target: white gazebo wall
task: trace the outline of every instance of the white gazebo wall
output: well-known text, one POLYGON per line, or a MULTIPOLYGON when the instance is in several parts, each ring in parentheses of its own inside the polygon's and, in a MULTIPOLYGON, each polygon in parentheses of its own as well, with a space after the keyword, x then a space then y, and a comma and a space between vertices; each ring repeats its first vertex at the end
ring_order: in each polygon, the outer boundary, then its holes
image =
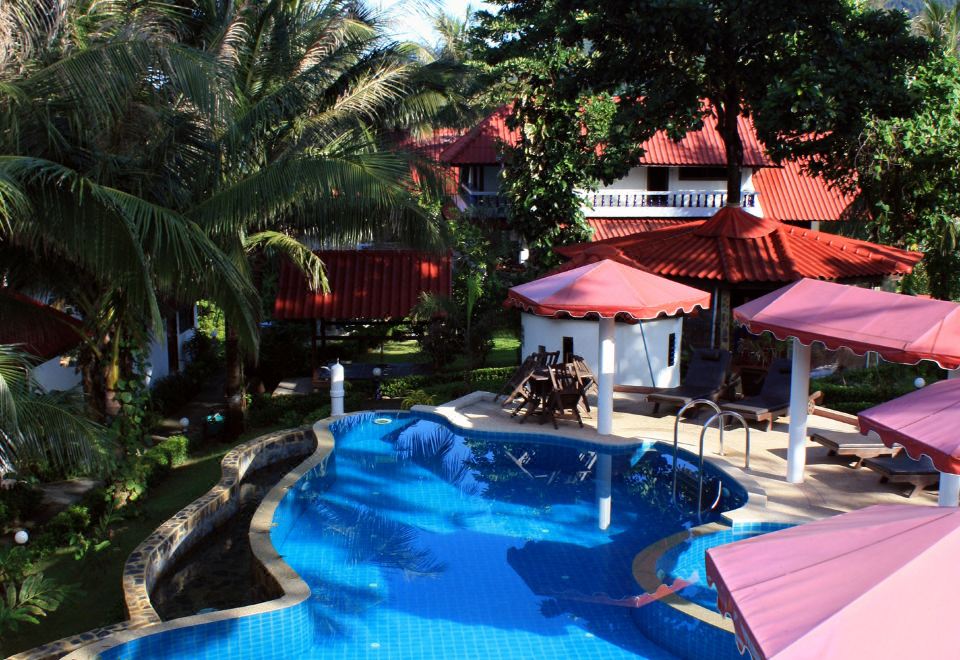
MULTIPOLYGON (((680 358, 683 316, 647 320, 640 324, 616 323, 616 384, 633 386, 674 387, 680 384, 680 358), (673 345, 675 353, 671 365, 669 357, 670 334, 674 335, 673 345)), ((524 356, 534 353, 539 345, 545 346, 548 351, 561 351, 563 337, 572 337, 574 345, 574 353, 584 358, 594 374, 599 374, 598 338, 599 325, 596 320, 555 319, 522 313, 522 352, 524 356)))

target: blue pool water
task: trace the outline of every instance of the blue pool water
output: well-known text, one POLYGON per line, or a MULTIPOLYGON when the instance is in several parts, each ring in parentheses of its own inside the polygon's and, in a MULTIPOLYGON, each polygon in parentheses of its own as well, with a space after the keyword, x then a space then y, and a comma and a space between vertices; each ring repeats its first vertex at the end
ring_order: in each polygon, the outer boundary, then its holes
MULTIPOLYGON (((290 490, 276 511, 271 539, 287 563, 309 584, 312 596, 302 605, 262 615, 181 629, 137 640, 104 653, 105 658, 135 657, 246 658, 287 657, 352 659, 673 658, 641 633, 631 614, 630 598, 642 594, 631 574, 634 555, 652 542, 699 522, 678 512, 670 503, 668 458, 644 444, 624 448, 614 455, 613 522, 609 531, 597 530, 592 447, 544 444, 541 437, 474 433, 465 437, 420 414, 392 414, 387 424, 375 424, 373 415, 346 418, 333 426, 337 447, 325 474, 318 469, 307 474, 290 490)), ((746 494, 731 481, 721 508, 738 507, 746 494)), ((696 634, 695 621, 676 634, 696 634)))

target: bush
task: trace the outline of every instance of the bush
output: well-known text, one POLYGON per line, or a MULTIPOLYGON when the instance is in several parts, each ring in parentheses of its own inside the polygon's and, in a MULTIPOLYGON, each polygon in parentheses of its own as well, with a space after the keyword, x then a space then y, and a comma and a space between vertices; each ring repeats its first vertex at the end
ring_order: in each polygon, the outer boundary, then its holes
POLYGON ((409 395, 401 402, 401 409, 408 410, 417 405, 434 405, 435 401, 434 396, 423 390, 416 390, 408 394, 409 395))
POLYGON ((51 549, 68 544, 71 535, 85 531, 90 525, 92 520, 90 512, 87 507, 75 504, 70 506, 65 510, 57 514, 47 523, 43 526, 42 531, 35 540, 37 547, 51 549))
POLYGON ((112 504, 111 509, 119 509, 139 499, 148 489, 169 473, 170 469, 185 462, 189 455, 189 439, 181 435, 175 435, 159 443, 139 456, 131 459, 119 472, 113 483, 107 490, 107 494, 112 504))
POLYGON ((0 528, 16 520, 25 520, 30 518, 38 512, 42 501, 43 492, 23 481, 18 481, 12 488, 0 490, 0 528))
POLYGON ((310 376, 310 329, 307 324, 296 322, 275 322, 261 330, 258 364, 251 375, 259 377, 267 391, 272 391, 283 377, 310 376))

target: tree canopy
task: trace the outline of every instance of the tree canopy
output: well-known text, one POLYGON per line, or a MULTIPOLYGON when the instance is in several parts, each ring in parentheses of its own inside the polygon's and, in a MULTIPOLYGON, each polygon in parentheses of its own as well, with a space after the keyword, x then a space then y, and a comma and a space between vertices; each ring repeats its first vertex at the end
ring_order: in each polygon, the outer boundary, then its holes
MULTIPOLYGON (((729 201, 738 202, 741 183, 742 147, 737 129, 739 116, 751 117, 772 158, 803 157, 812 170, 832 174, 850 163, 847 158, 870 117, 882 119, 910 114, 915 104, 906 80, 909 68, 928 57, 927 41, 911 34, 905 13, 868 8, 843 0, 791 0, 773 3, 762 0, 584 0, 495 0, 499 13, 481 13, 478 37, 489 43, 488 58, 515 81, 520 110, 516 122, 526 125, 533 115, 521 113, 525 106, 553 113, 551 132, 576 136, 583 126, 580 110, 616 96, 617 102, 606 120, 584 128, 595 133, 588 141, 605 144, 605 152, 592 157, 568 153, 568 158, 593 158, 596 167, 587 173, 603 181, 624 174, 640 157, 639 143, 660 128, 677 137, 699 126, 705 114, 715 113, 726 146, 729 201)), ((530 182, 552 176, 564 177, 562 157, 528 166, 530 182)), ((543 228, 569 220, 555 216, 539 218, 543 228)), ((572 138, 563 143, 570 150, 583 147, 572 138)), ((534 132, 545 129, 534 120, 534 132)))

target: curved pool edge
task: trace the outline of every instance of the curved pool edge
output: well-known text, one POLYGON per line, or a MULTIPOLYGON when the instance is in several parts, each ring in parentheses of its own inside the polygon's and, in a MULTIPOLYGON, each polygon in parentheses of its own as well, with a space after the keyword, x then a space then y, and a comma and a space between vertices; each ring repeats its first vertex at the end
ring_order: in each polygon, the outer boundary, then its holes
MULTIPOLYGON (((251 547, 256 558, 270 577, 276 581, 284 595, 276 599, 253 605, 132 627, 129 621, 115 625, 126 629, 115 630, 112 626, 109 636, 91 640, 65 657, 72 659, 92 658, 109 649, 138 639, 178 628, 186 628, 226 620, 243 618, 286 609, 298 605, 310 596, 309 588, 296 572, 283 560, 271 542, 272 520, 277 507, 287 492, 304 474, 325 463, 333 451, 335 442, 329 426, 342 418, 372 413, 377 411, 360 411, 318 421, 311 427, 317 443, 315 451, 299 465, 284 476, 263 500, 254 515, 249 532, 251 547)), ((758 522, 770 520, 769 513, 765 513, 766 493, 756 480, 726 461, 706 459, 713 467, 741 485, 748 495, 743 507, 723 513, 723 518, 736 526, 752 519, 758 522)), ((433 417, 456 429, 471 431, 482 431, 456 409, 475 401, 492 399, 495 394, 478 390, 441 406, 414 405, 410 411, 433 417)), ((514 433, 527 436, 535 435, 550 443, 628 447, 652 443, 666 445, 663 441, 625 438, 621 436, 600 437, 597 442, 545 433, 531 433, 517 429, 514 433)), ((689 531, 679 533, 687 538, 689 531)))
MULTIPOLYGON (((283 434, 312 432, 316 442, 315 450, 277 483, 262 500, 253 517, 248 534, 254 557, 269 578, 276 582, 283 594, 279 598, 252 605, 174 619, 169 621, 135 625, 132 619, 103 629, 108 634, 98 639, 95 631, 71 638, 92 637, 84 644, 63 657, 74 660, 95 658, 108 649, 145 637, 175 629, 197 626, 223 620, 236 619, 289 608, 297 605, 309 597, 310 589, 294 570, 283 560, 270 541, 270 533, 274 512, 290 487, 309 471, 325 464, 334 447, 334 438, 328 427, 339 418, 326 418, 306 427, 261 436, 232 450, 222 460, 223 476, 216 486, 181 511, 186 511, 209 499, 224 488, 224 482, 233 479, 238 483, 253 462, 251 459, 238 476, 232 471, 228 474, 228 458, 239 450, 249 451, 249 445, 257 445, 283 434)), ((179 513, 154 532, 149 539, 178 519, 179 513)), ((126 601, 130 602, 125 568, 124 584, 126 601)), ((144 576, 134 581, 138 596, 144 576)), ((229 461, 229 467, 237 465, 236 461, 229 461)))

